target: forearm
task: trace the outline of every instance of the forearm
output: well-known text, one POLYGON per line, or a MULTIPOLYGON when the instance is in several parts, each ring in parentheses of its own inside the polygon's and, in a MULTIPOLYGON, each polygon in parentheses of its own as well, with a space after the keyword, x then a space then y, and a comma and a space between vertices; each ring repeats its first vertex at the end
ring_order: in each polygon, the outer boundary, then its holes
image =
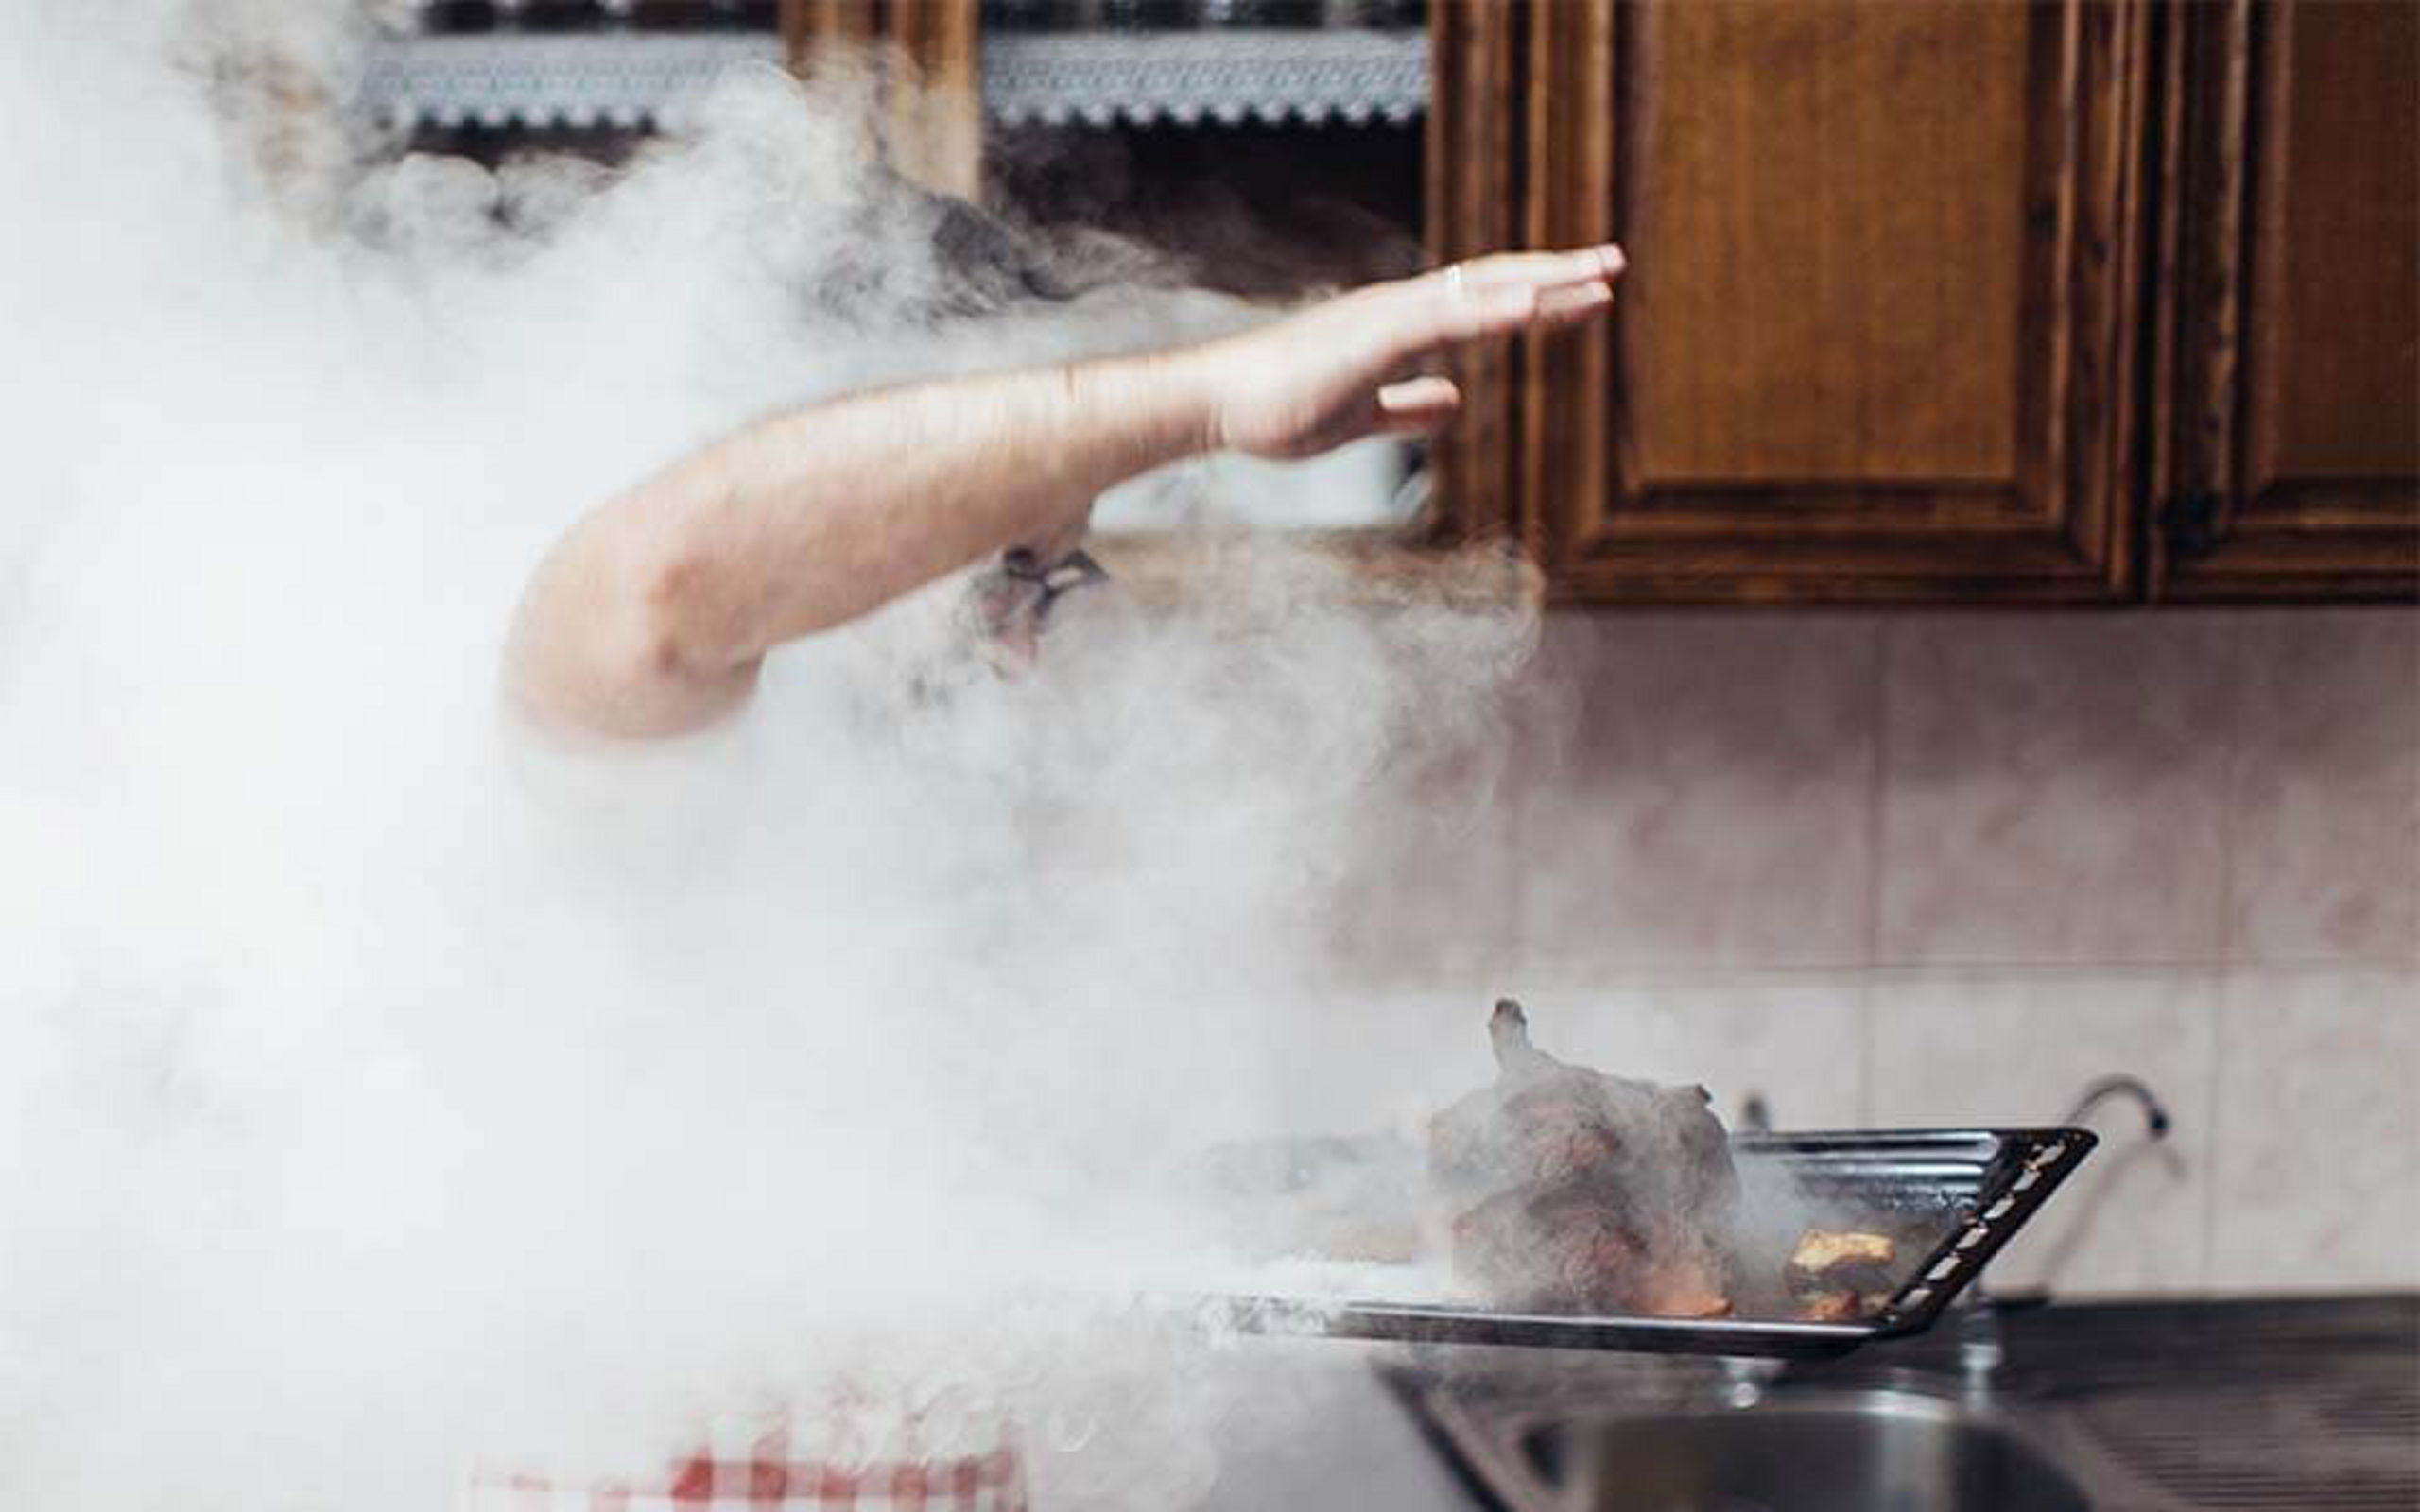
POLYGON ((580 522, 541 568, 525 598, 509 675, 523 706, 549 724, 623 735, 667 734, 701 726, 744 700, 769 647, 837 625, 924 582, 1011 544, 1046 545, 1080 529, 1093 498, 1114 482, 1215 444, 1274 459, 1306 456, 1370 434, 1432 431, 1452 417, 1461 396, 1450 379, 1418 372, 1422 362, 1469 341, 1573 324, 1602 312, 1622 265, 1617 248, 1507 254, 1346 294, 1211 344, 1171 353, 924 385, 821 404, 757 423, 678 465, 580 522))
POLYGON ((532 580, 516 633, 511 679, 522 701, 549 721, 618 733, 658 734, 705 722, 746 696, 758 661, 769 647, 843 623, 925 582, 1011 544, 1042 542, 1078 526, 1096 495, 1123 478, 1205 448, 1211 413, 1186 352, 934 382, 838 400, 763 420, 689 457, 580 521, 532 580))

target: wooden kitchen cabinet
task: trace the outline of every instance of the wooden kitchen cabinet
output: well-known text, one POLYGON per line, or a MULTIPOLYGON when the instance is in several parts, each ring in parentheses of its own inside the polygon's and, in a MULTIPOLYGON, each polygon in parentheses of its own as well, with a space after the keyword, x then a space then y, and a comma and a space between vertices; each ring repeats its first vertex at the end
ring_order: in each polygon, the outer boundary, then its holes
POLYGON ((2193 598, 2359 599, 2420 595, 2420 7, 2411 0, 1576 0, 1533 4, 1459 0, 1439 12, 1430 241, 1441 258, 1512 240, 1541 247, 1618 238, 1634 262, 1611 322, 1466 367, 1477 424, 1443 469, 1453 490, 1495 498, 1562 598, 1596 602, 2111 602, 2193 598))
POLYGON ((2408 598, 2420 579, 2420 7, 2408 0, 2331 0, 2281 4, 2230 0, 2184 8, 2166 40, 2162 192, 2148 562, 2151 591, 2159 598, 2408 598))
MULTIPOLYGON (((1612 318, 1594 328, 1457 357, 1466 413, 1431 458, 1435 502, 1411 527, 1338 540, 1356 551, 1517 537, 1560 599, 1603 603, 2109 603, 2216 598, 2315 601, 2420 596, 2420 0, 1431 0, 1420 206, 1430 260, 1619 239, 1634 260, 1612 318)), ((975 0, 784 0, 793 58, 827 36, 899 43, 929 86, 899 131, 927 181, 973 193, 984 139, 983 29, 994 9, 975 0)))
POLYGON ((1599 329, 1536 343, 1520 380, 1518 495, 1521 526, 1561 597, 1603 601, 2110 600, 2135 583, 2135 413, 2149 11, 2127 2, 1772 4, 1765 0, 1576 1, 1529 9, 1524 234, 1535 246, 1620 239, 1634 259, 1614 318, 1599 329))

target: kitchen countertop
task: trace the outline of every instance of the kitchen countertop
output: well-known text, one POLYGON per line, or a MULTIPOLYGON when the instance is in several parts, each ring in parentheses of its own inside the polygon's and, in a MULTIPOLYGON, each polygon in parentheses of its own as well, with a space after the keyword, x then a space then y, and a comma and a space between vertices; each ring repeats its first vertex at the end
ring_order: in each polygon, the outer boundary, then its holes
MULTIPOLYGON (((1989 1379, 1994 1405, 2056 1423, 2080 1454, 2061 1461, 2102 1509, 2369 1507, 2411 1504, 2403 1486, 2420 1484, 2420 1293, 2365 1297, 2059 1303, 1998 1317, 2002 1360, 1989 1379)), ((1444 1400, 1466 1432, 1500 1402, 1606 1416, 1689 1389, 1703 1399, 1729 1380, 1719 1362, 1476 1348, 1421 1349, 1305 1339, 1250 1344, 1251 1363, 1303 1409, 1292 1433, 1225 1445, 1217 1489, 1201 1505, 1213 1512, 1373 1507, 1400 1512, 1467 1512, 1487 1506, 1440 1446, 1452 1437, 1409 1408, 1413 1401, 1444 1400)), ((1966 1380, 1960 1325, 1953 1318, 1922 1338, 1869 1347, 1839 1361, 1789 1366, 1775 1389, 1882 1386, 1955 1397, 1966 1380)))

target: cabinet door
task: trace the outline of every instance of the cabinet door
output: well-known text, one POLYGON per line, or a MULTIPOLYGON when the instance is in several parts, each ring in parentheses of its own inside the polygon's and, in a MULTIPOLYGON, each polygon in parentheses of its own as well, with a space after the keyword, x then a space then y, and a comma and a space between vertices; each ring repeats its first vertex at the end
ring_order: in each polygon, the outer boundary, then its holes
POLYGON ((2410 0, 2346 0, 2281 4, 2231 1, 2180 8, 2166 44, 2169 81, 2161 249, 2160 361, 2154 386, 2152 496, 2159 501, 2147 543, 2154 593, 2172 598, 2406 598, 2420 591, 2420 9, 2410 0))
POLYGON ((1767 0, 1572 0, 1530 11, 1527 234, 1540 246, 1619 238, 1634 264, 1607 326, 1542 341, 1530 356, 1523 391, 1522 505, 1527 531, 1563 596, 1605 601, 2100 599, 2132 591, 2134 525, 2128 507, 2136 304, 2148 13, 2129 0, 1776 4, 1767 0))

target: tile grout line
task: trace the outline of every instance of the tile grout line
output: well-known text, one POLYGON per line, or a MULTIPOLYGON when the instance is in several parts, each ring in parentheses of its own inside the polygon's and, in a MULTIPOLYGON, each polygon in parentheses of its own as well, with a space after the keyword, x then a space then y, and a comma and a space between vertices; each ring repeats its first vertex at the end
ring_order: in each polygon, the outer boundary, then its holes
POLYGON ((2216 954, 2223 967, 2235 965, 2238 947, 2237 924, 2238 802, 2244 739, 2247 655, 2244 626, 2238 619, 2225 623, 2222 659, 2226 664, 2228 694, 2221 776, 2219 916, 2216 954))
MULTIPOLYGON (((2384 956, 2337 959, 2309 957, 2230 966, 2210 956, 2135 957, 2087 960, 1980 956, 1880 962, 1866 967, 1852 959, 1740 961, 1672 960, 1641 962, 1633 955, 1617 961, 1554 963, 1523 970, 1523 978, 1561 991, 1599 981, 1617 985, 1705 985, 1755 981, 1777 982, 1900 978, 1913 981, 1968 976, 2005 978, 2134 978, 2183 974, 2214 976, 2238 971, 2283 975, 2334 974, 2411 976, 2413 968, 2404 960, 2384 956)), ((1446 981, 1478 980, 1482 989, 1495 963, 1482 960, 1413 969, 1402 985, 1418 986, 1446 981)), ((1397 981, 1390 969, 1376 971, 1371 979, 1392 987, 1397 981)))
MULTIPOLYGON (((2400 965, 2407 971, 2420 971, 2420 875, 2415 875, 2411 905, 2407 912, 2408 936, 2406 948, 2401 954, 2400 965)), ((2420 871, 2420 762, 2415 762, 2412 786, 2403 826, 2408 854, 2415 859, 2415 871, 2420 871)), ((2411 616, 2410 627, 2415 653, 2420 653, 2420 612, 2411 616)), ((2420 685, 2420 654, 2415 654, 2411 666, 2416 685, 2420 685)))
POLYGON ((2204 1101, 2209 1126, 2204 1138, 2204 1165, 2202 1175, 2203 1260, 2202 1286, 2206 1292, 2215 1286, 2218 1270, 2219 1205, 2216 1189, 2221 1172, 2220 1137, 2224 1114, 2220 1103, 2229 1051, 2228 1024, 2234 992, 2234 972, 2222 967, 2217 974, 2213 999, 2212 1051, 2204 1101))
MULTIPOLYGON (((1497 911, 1497 934, 1489 946, 1490 956, 1507 968, 1497 975, 1510 977, 1524 959, 1525 914, 1528 888, 1521 812, 1527 799, 1522 765, 1530 737, 1518 713, 1507 721, 1512 742, 1490 803, 1496 818, 1494 841, 1505 873, 1493 900, 1497 911)), ((1538 659, 1534 655, 1530 666, 1536 666, 1538 659)))
POLYGON ((2248 654, 2245 625, 2238 619, 2226 621, 2222 654, 2229 690, 2221 791, 2218 958, 2211 1029, 2212 1053, 2203 1099, 2209 1124, 2204 1143, 2204 1168, 2202 1174, 2202 1286, 2210 1289, 2218 1269, 2219 1204, 2216 1189, 2221 1173, 2221 1096, 2229 1056, 2228 1028, 2237 965, 2237 832, 2240 815, 2237 798, 2243 748, 2248 654))
POLYGON ((1875 971, 1881 960, 1885 812, 1888 774, 1890 651, 1892 641, 1890 617, 1877 613, 1873 620, 1870 658, 1874 674, 1869 700, 1871 754, 1867 793, 1866 836, 1867 848, 1864 947, 1859 971, 1858 1019, 1860 1052, 1858 1103, 1862 1122, 1870 1127, 1876 1119, 1875 1096, 1876 1042, 1875 971))
POLYGON ((1866 912, 1861 965, 1870 969, 1881 961, 1883 879, 1884 808, 1889 772, 1889 674, 1892 639, 1888 621, 1877 615, 1873 627, 1873 644, 1869 652, 1873 672, 1867 705, 1872 746, 1869 763, 1865 823, 1868 863, 1864 892, 1866 912))
MULTIPOLYGON (((1502 932, 1495 945, 1507 969, 1498 976, 1514 978, 1533 959, 1529 907, 1532 887, 1528 811, 1535 799, 1534 787, 1562 783, 1564 774, 1550 762, 1541 778, 1542 747, 1559 749, 1549 718, 1536 711, 1537 701, 1551 703, 1560 696, 1548 674, 1544 700, 1515 701, 1509 726, 1515 746, 1508 751, 1506 780, 1497 785, 1502 797, 1497 839, 1508 873, 1496 900, 1502 932)), ((1538 625, 1538 640, 1527 669, 1533 675, 1546 668, 1549 660, 1546 643, 1550 629, 1543 616, 1538 625)), ((1577 700, 1586 697, 1586 679, 1580 679, 1569 695, 1577 700)))

